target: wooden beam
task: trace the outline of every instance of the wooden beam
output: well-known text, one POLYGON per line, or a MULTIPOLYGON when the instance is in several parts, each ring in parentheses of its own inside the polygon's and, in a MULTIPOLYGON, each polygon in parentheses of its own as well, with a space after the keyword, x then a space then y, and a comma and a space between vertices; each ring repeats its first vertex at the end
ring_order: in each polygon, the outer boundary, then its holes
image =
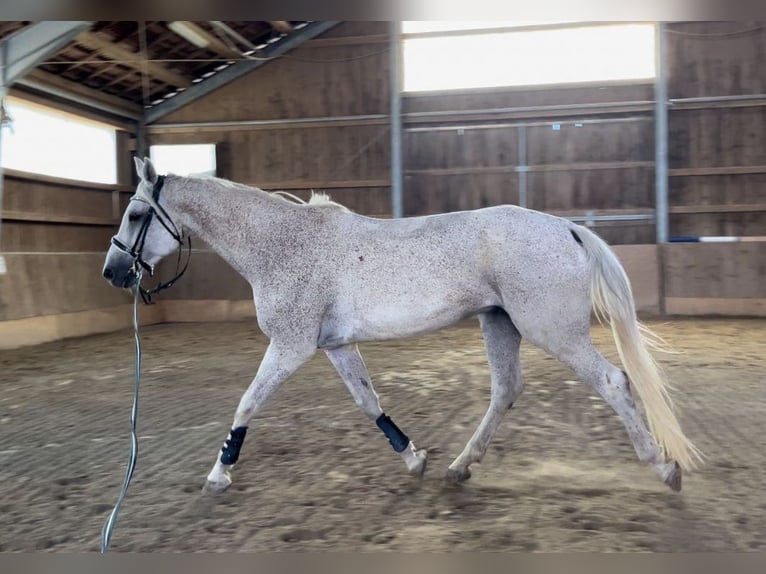
POLYGON ((192 84, 190 79, 155 62, 142 62, 141 54, 129 51, 92 32, 86 32, 79 35, 76 41, 103 56, 139 70, 143 70, 145 65, 150 75, 168 84, 178 87, 189 88, 192 84))
POLYGON ((648 168, 654 167, 654 162, 650 161, 623 161, 621 162, 600 162, 582 163, 560 164, 547 164, 531 165, 527 167, 527 172, 556 172, 585 171, 623 169, 648 168))
POLYGON ((665 303, 667 315, 698 315, 709 316, 713 315, 728 316, 766 316, 766 298, 732 298, 710 297, 666 297, 665 303))
POLYGON ((361 116, 348 116, 305 118, 293 118, 266 120, 251 120, 171 123, 165 124, 154 124, 147 127, 148 134, 185 133, 222 132, 261 130, 296 129, 333 127, 388 125, 388 116, 383 114, 372 114, 361 116))
POLYGON ((289 21, 268 21, 271 26, 276 30, 281 33, 285 33, 286 34, 292 32, 293 28, 289 21))
MULTIPOLYGON (((207 42, 207 44, 204 48, 212 51, 226 58, 234 58, 239 59, 243 57, 241 52, 230 47, 216 36, 191 21, 179 21, 184 25, 207 42)), ((171 27, 170 30, 177 34, 171 27)))
POLYGON ((0 85, 6 87, 11 85, 49 57, 54 55, 64 48, 82 32, 93 24, 89 21, 40 21, 25 27, 0 40, 0 50, 2 54, 2 66, 0 70, 0 85))
POLYGON ((17 82, 17 84, 64 98, 81 105, 130 118, 137 119, 143 116, 143 109, 140 105, 63 78, 51 73, 36 69, 17 82))
POLYGON ((731 166, 691 168, 678 168, 669 170, 669 176, 673 177, 696 176, 719 175, 761 174, 766 173, 766 165, 756 165, 752 166, 731 166))
POLYGON ((115 227, 120 225, 120 219, 115 219, 59 214, 49 214, 9 210, 4 210, 1 212, 3 221, 16 221, 36 223, 51 223, 98 226, 115 227))
POLYGON ((312 189, 317 190, 349 188, 361 188, 384 187, 390 186, 390 180, 386 179, 371 179, 369 180, 336 180, 332 181, 324 180, 291 180, 276 182, 266 182, 248 183, 250 186, 265 190, 308 190, 312 189))
POLYGON ((599 209, 587 210, 583 209, 567 210, 552 210, 542 209, 543 212, 561 217, 588 217, 593 216, 597 217, 604 216, 651 216, 655 214, 655 210, 648 208, 619 208, 617 209, 599 209))
POLYGON ((347 36, 324 38, 319 38, 307 41, 304 45, 308 48, 313 48, 357 45, 378 44, 387 44, 390 40, 389 34, 375 34, 364 36, 347 36))
POLYGON ((520 167, 515 165, 509 165, 474 167, 465 167, 407 170, 405 175, 424 175, 439 176, 462 175, 474 175, 523 172, 534 173, 605 170, 643 168, 653 168, 653 162, 647 161, 626 161, 624 162, 602 162, 559 164, 543 164, 520 167))
POLYGON ((676 206, 671 206, 669 210, 671 214, 683 214, 724 213, 743 213, 766 212, 766 203, 760 203, 756 204, 722 204, 700 205, 676 206))
POLYGON ((89 190, 110 192, 115 191, 129 193, 133 192, 134 188, 128 185, 114 184, 108 184, 77 180, 57 177, 11 169, 3 169, 4 177, 11 179, 16 179, 34 182, 48 183, 55 185, 89 190))
MULTIPOLYGON (((603 116, 619 114, 629 114, 653 111, 653 101, 600 102, 596 103, 529 106, 506 108, 425 111, 415 112, 406 112, 402 114, 403 122, 408 125, 417 124, 443 124, 455 122, 468 122, 491 121, 520 119, 567 118, 561 121, 577 121, 572 118, 583 118, 587 116, 603 116)), ((413 96, 410 92, 403 95, 406 100, 413 96)))

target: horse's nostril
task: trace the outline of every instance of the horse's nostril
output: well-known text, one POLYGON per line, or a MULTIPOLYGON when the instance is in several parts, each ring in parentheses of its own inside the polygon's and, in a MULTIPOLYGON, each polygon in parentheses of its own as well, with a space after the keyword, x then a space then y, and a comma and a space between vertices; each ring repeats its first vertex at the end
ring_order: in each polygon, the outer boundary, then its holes
POLYGON ((111 268, 107 268, 103 270, 103 275, 105 279, 110 280, 113 278, 114 274, 111 268))

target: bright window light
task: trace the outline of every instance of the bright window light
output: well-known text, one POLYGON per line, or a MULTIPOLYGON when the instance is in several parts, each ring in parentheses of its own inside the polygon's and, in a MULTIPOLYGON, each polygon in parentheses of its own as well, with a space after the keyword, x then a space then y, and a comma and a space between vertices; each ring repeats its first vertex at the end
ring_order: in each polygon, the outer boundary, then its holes
POLYGON ((171 173, 183 176, 196 175, 215 176, 217 172, 216 157, 216 144, 183 144, 181 145, 151 145, 150 150, 150 156, 158 173, 164 174, 171 173))
MULTIPOLYGON (((654 38, 655 29, 653 24, 618 24, 544 30, 428 37, 421 38, 413 37, 403 39, 404 91, 421 91, 606 81, 648 79, 655 77, 654 38)), ((495 27, 504 23, 453 23, 449 30, 495 27)), ((403 32, 408 33, 433 31, 424 25, 432 23, 438 32, 445 30, 436 23, 416 22, 421 28, 403 25, 403 32)))
POLYGON ((116 131, 113 127, 73 115, 14 98, 7 98, 4 103, 12 121, 11 125, 2 129, 2 167, 62 178, 110 184, 117 183, 116 131))

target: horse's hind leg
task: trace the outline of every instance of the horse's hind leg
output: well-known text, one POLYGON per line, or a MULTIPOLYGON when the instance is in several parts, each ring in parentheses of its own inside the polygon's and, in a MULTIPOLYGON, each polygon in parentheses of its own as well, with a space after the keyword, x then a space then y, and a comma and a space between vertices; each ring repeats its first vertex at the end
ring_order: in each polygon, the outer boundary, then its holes
POLYGON ((493 436, 500 425, 505 414, 523 390, 523 383, 519 355, 521 336, 506 312, 501 309, 496 309, 478 315, 485 340, 491 378, 491 401, 485 416, 462 452, 448 468, 447 477, 455 481, 462 481, 470 477, 470 464, 481 461, 493 436))
POLYGON ((681 490, 681 468, 673 461, 666 461, 659 447, 649 431, 637 409, 629 388, 629 381, 624 372, 607 361, 593 346, 586 330, 590 327, 586 323, 583 329, 576 329, 577 335, 567 337, 567 330, 557 331, 557 338, 566 343, 543 346, 552 354, 569 367, 584 381, 591 385, 615 411, 622 421, 628 433, 639 460, 650 464, 658 476, 672 489, 677 491, 681 490))
POLYGON ((348 345, 325 351, 327 356, 338 372, 352 395, 356 403, 363 413, 376 423, 385 434, 394 449, 402 458, 411 474, 422 475, 426 465, 427 453, 424 449, 416 450, 412 442, 393 422, 389 417, 385 415, 382 409, 363 360, 356 345, 348 345))
POLYGON ((269 346, 258 369, 256 376, 247 390, 242 396, 229 435, 220 451, 219 457, 208 476, 204 491, 218 493, 227 489, 231 483, 230 470, 238 460, 240 449, 244 440, 248 423, 269 397, 281 384, 315 353, 317 347, 309 345, 281 345, 273 341, 269 346))

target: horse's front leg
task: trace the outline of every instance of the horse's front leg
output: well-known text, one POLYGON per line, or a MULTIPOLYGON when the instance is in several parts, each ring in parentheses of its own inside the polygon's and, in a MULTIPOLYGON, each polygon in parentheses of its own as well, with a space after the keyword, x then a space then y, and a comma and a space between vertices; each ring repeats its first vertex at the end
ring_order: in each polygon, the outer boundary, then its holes
POLYGON ((272 341, 267 350, 260 365, 256 376, 247 390, 243 395, 237 408, 231 430, 219 453, 218 459, 208 476, 204 491, 219 493, 227 489, 231 483, 230 471, 238 459, 241 447, 243 443, 249 422, 275 390, 316 352, 316 347, 311 345, 283 344, 272 341))
POLYGON ((326 354, 340 375, 353 397, 357 405, 367 417, 376 422, 377 426, 382 430, 393 448, 402 458, 411 474, 421 476, 426 468, 427 452, 423 449, 417 450, 412 442, 383 411, 380 404, 363 360, 356 345, 347 345, 342 347, 326 350, 326 354))

